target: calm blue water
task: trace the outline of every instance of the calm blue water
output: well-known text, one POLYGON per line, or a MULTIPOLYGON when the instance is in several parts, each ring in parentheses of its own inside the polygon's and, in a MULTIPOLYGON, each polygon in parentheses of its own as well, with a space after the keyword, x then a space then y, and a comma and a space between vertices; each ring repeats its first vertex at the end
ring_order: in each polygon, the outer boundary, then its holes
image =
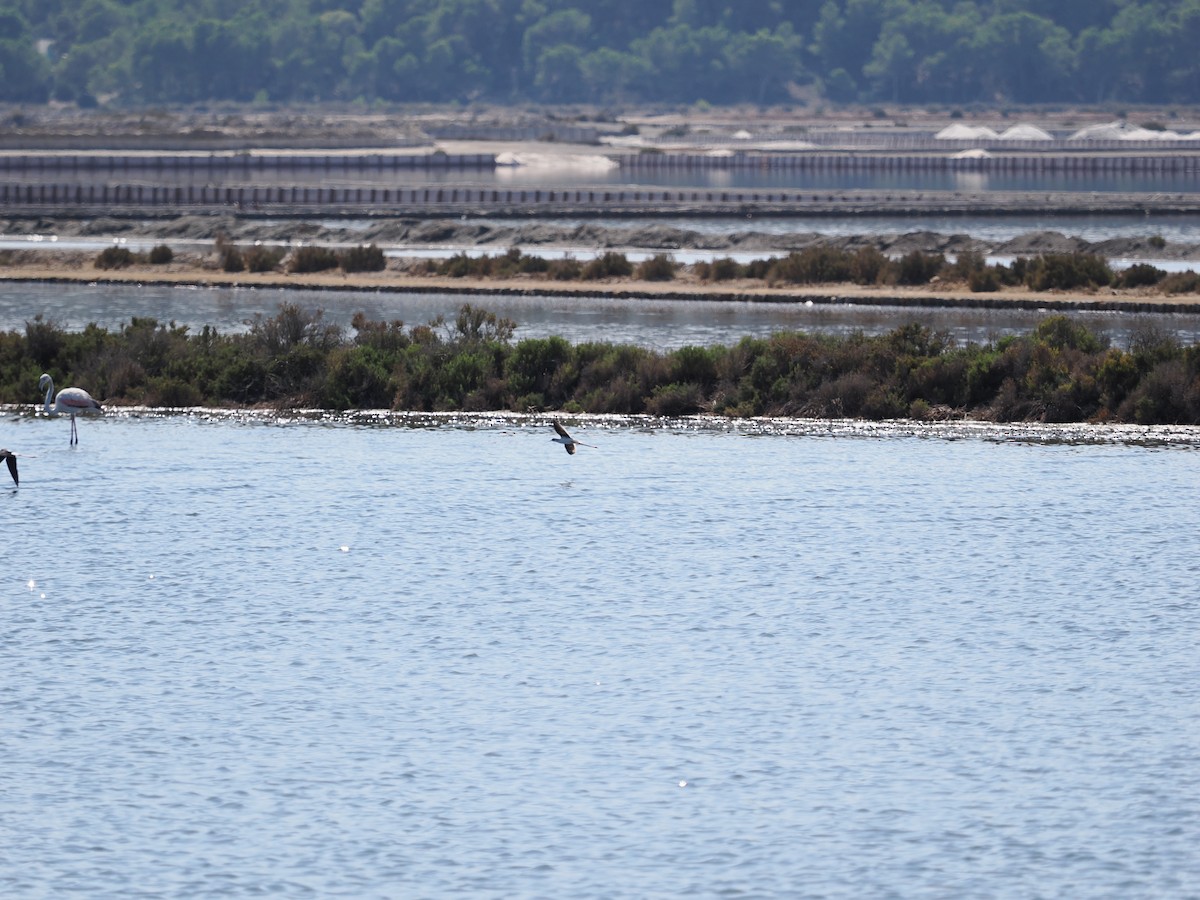
MULTIPOLYGON (((243 333, 256 315, 275 316, 281 303, 295 303, 308 310, 323 309, 325 320, 347 327, 358 310, 377 321, 403 320, 407 325, 425 324, 441 314, 451 320, 463 303, 470 303, 517 321, 516 339, 559 335, 573 342, 603 340, 669 350, 685 346, 731 345, 747 335, 763 337, 785 329, 837 335, 886 333, 911 320, 950 334, 959 342, 986 342, 1011 333, 1026 333, 1052 312, 1038 310, 900 307, 793 303, 742 303, 721 301, 588 298, 543 295, 526 297, 372 292, 269 290, 127 285, 17 283, 0 281, 0 331, 25 332, 25 323, 37 315, 75 332, 93 322, 114 331, 138 316, 188 326, 194 334, 208 324, 223 333, 243 333)), ((1200 342, 1200 312, 1153 314, 1099 312, 1074 314, 1075 318, 1121 347, 1147 328, 1172 334, 1185 343, 1200 342)))
POLYGON ((1200 432, 1067 431, 800 425, 739 431, 600 419, 571 424, 578 437, 597 446, 567 457, 542 421, 441 419, 265 420, 248 417, 123 415, 82 422, 78 449, 67 448, 68 424, 6 411, 2 445, 24 452, 21 489, 0 491, 5 536, 0 635, 0 894, 7 897, 710 897, 1185 897, 1200 891, 1200 560, 1195 547, 1200 432))

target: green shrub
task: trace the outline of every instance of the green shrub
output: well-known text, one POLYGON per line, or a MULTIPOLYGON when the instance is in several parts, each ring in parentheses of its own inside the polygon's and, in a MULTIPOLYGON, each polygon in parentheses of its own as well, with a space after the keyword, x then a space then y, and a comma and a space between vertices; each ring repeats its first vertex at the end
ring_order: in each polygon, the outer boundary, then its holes
POLYGON ((945 264, 945 257, 941 254, 927 254, 920 251, 913 251, 903 256, 897 264, 897 280, 899 284, 912 286, 928 284, 942 269, 945 264))
POLYGON ((1180 273, 1172 273, 1164 277, 1158 284, 1159 289, 1165 294, 1200 293, 1200 276, 1192 270, 1180 273))
POLYGON ((698 384, 707 389, 712 387, 718 379, 718 361, 723 355, 723 348, 712 348, 693 346, 685 346, 673 352, 670 356, 672 381, 698 384))
POLYGON ((825 247, 810 247, 798 252, 793 251, 786 257, 775 261, 767 276, 770 281, 800 284, 836 283, 851 281, 851 256, 846 251, 825 247))
POLYGON ((610 278, 628 277, 633 274, 634 269, 632 264, 623 253, 609 251, 590 261, 583 267, 582 276, 585 280, 598 280, 610 278))
POLYGON ((258 273, 274 271, 284 256, 283 248, 260 245, 255 245, 243 250, 242 255, 246 269, 251 272, 258 273))
POLYGON ((158 244, 149 251, 148 258, 148 262, 153 265, 160 265, 167 264, 173 261, 174 257, 173 251, 167 244, 158 244))
POLYGON ((522 253, 518 247, 510 247, 505 253, 495 258, 494 272, 501 277, 510 277, 514 274, 520 271, 522 260, 522 253))
POLYGON ((438 267, 438 274, 445 276, 457 278, 467 277, 476 273, 477 263, 464 252, 460 251, 440 263, 438 267))
POLYGON ((699 412, 702 408, 704 397, 701 387, 693 383, 682 384, 674 383, 656 388, 646 403, 646 411, 652 415, 669 416, 682 416, 699 412))
POLYGON ((106 248, 99 253, 94 262, 95 267, 102 270, 121 269, 133 264, 134 256, 128 248, 121 246, 115 245, 106 248))
POLYGON ((550 262, 544 257, 536 255, 521 255, 518 267, 519 273, 532 274, 549 272, 550 267, 550 262))
POLYGON ((144 402, 148 406, 181 408, 201 406, 203 402, 203 397, 195 385, 176 377, 165 376, 150 379, 146 386, 144 402))
POLYGON ((522 253, 519 248, 513 247, 508 250, 502 255, 489 259, 491 272, 495 275, 501 277, 511 277, 522 274, 539 274, 548 272, 551 268, 549 260, 539 255, 527 255, 522 253))
POLYGON ((1114 283, 1119 288, 1132 288, 1157 285, 1166 276, 1166 272, 1152 265, 1142 263, 1138 263, 1130 266, 1116 276, 1114 283))
POLYGON ((998 270, 992 266, 970 272, 967 277, 968 288, 973 292, 993 292, 998 291, 1001 285, 1001 279, 998 270))
POLYGON ((379 348, 362 344, 353 347, 339 348, 331 357, 322 391, 324 405, 334 409, 365 408, 378 409, 391 406, 395 386, 391 382, 386 356, 379 348))
POLYGON ((970 277, 987 269, 987 264, 985 256, 981 252, 968 250, 958 253, 953 264, 948 266, 948 274, 952 277, 964 280, 969 282, 970 277))
POLYGON ((383 271, 386 266, 386 261, 383 251, 374 244, 367 246, 358 246, 347 249, 339 257, 341 267, 346 273, 383 271))
POLYGON ((239 272, 244 271, 246 267, 244 258, 240 249, 234 245, 230 244, 223 247, 220 251, 220 264, 223 271, 228 272, 239 272))
POLYGON ((1111 410, 1115 410, 1136 384, 1140 376, 1136 360, 1132 354, 1116 349, 1110 349, 1105 353, 1096 369, 1095 379, 1101 395, 1101 401, 1111 410))
POLYGON ((466 304, 460 307, 453 324, 450 334, 455 342, 470 344, 489 343, 507 343, 512 337, 516 328, 515 321, 495 314, 482 308, 466 304))
POLYGON ((289 270, 293 273, 313 273, 338 268, 339 262, 337 254, 331 248, 316 246, 305 246, 297 249, 293 255, 289 265, 289 270))
POLYGON ((1030 266, 1030 259, 1023 257, 1018 257, 1008 266, 997 266, 997 273, 1002 283, 1008 286, 1025 285, 1030 266))
POLYGON ((1082 287, 1108 286, 1113 280, 1113 273, 1106 260, 1094 254, 1084 253, 1066 254, 1045 254, 1031 261, 1025 274, 1025 283, 1034 290, 1067 290, 1082 287))
POLYGON ((581 278, 583 273, 583 268, 580 262, 572 258, 563 259, 550 261, 548 268, 549 273, 554 280, 563 281, 577 280, 581 278))
POLYGON ((928 421, 933 417, 931 408, 929 403, 923 399, 919 398, 911 402, 908 413, 908 418, 918 421, 928 421))
POLYGON ((1180 349, 1179 341, 1174 334, 1150 321, 1141 321, 1134 326, 1128 341, 1128 349, 1139 372, 1146 372, 1163 362, 1178 357, 1180 349))
POLYGON ((506 360, 506 374, 513 394, 520 395, 536 393, 555 403, 550 393, 558 371, 567 364, 572 355, 572 346, 561 337, 554 336, 545 338, 530 338, 518 342, 506 360))
POLYGON ((762 280, 768 278, 775 261, 770 259, 754 259, 739 268, 741 277, 762 280))
POLYGON ((858 285, 869 285, 883 282, 892 265, 890 260, 880 251, 874 247, 863 247, 858 250, 849 261, 849 279, 858 285))
POLYGON ((352 327, 356 333, 354 340, 355 345, 369 347, 386 354, 396 354, 411 345, 411 339, 404 329, 404 321, 394 320, 387 322, 368 320, 364 312, 355 312, 352 318, 352 327))
POLYGON ((657 282, 674 280, 677 266, 670 256, 663 254, 656 254, 639 264, 636 271, 639 279, 646 281, 657 282))
POLYGON ((25 321, 25 345, 28 356, 36 363, 38 368, 45 369, 53 368, 53 364, 64 347, 66 335, 59 325, 51 321, 44 321, 42 313, 37 313, 32 320, 25 321))
POLYGON ((1163 362, 1150 371, 1130 394, 1121 407, 1122 418, 1144 424, 1190 424, 1195 422, 1200 414, 1200 405, 1193 386, 1193 379, 1183 361, 1177 359, 1163 362))
POLYGON ((1064 315, 1053 315, 1039 322, 1035 327, 1032 335, 1033 339, 1057 350, 1067 349, 1080 350, 1087 353, 1097 353, 1101 348, 1101 341, 1089 328, 1064 315))
POLYGON ((700 276, 705 280, 722 281, 737 279, 742 273, 742 268, 734 259, 726 257, 713 260, 708 266, 707 273, 700 276))

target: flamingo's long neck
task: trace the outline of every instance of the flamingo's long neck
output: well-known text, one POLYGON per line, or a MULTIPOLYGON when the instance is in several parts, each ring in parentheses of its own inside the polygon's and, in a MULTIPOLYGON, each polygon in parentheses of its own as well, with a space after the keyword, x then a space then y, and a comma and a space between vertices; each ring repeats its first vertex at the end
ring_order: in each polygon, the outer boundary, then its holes
POLYGON ((44 403, 44 411, 48 413, 52 412, 51 403, 54 396, 54 385, 51 379, 47 384, 44 403))

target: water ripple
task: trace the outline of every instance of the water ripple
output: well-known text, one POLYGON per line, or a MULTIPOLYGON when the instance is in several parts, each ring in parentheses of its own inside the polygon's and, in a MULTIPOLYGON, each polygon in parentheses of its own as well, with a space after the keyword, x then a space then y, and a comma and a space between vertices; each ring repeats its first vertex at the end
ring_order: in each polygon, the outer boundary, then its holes
POLYGON ((53 423, 14 411, 10 422, 31 454, 19 491, 3 496, 9 566, 1 573, 0 688, 0 891, 7 896, 577 896, 1182 896, 1200 882, 1197 851, 1200 603, 1195 588, 1195 429, 578 417, 577 427, 602 449, 567 457, 541 417, 127 410, 96 421, 73 451, 53 423))

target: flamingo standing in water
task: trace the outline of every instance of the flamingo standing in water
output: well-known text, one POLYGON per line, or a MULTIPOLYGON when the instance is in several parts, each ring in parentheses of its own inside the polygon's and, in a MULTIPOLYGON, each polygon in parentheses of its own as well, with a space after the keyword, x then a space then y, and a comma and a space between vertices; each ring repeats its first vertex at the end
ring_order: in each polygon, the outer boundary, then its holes
POLYGON ((561 424, 555 419, 552 424, 559 437, 551 439, 555 442, 563 444, 567 453, 573 455, 577 446, 582 446, 591 447, 595 449, 593 445, 588 445, 573 439, 561 424))
POLYGON ((39 389, 45 392, 44 412, 52 415, 69 414, 71 422, 71 444, 78 444, 76 414, 94 414, 102 411, 102 406, 83 389, 75 387, 64 388, 55 395, 54 382, 49 374, 43 374, 39 380, 39 389))
POLYGON ((4 460, 13 479, 15 485, 19 486, 19 480, 17 462, 17 456, 6 449, 0 449, 0 459, 4 460))

